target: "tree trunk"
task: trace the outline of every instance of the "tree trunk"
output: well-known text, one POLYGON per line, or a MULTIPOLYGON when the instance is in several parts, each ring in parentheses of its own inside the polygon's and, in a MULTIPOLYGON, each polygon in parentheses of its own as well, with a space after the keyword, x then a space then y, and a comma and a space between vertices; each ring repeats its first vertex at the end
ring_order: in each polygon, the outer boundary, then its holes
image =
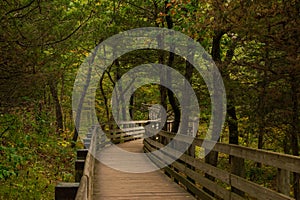
MULTIPOLYGON (((267 73, 265 69, 263 76, 262 89, 262 90, 259 97, 258 110, 258 112, 257 112, 259 116, 258 117, 258 129, 259 133, 258 138, 258 149, 262 149, 263 147, 263 140, 265 129, 266 124, 265 121, 266 112, 265 109, 265 105, 266 97, 265 99, 266 94, 267 78, 267 73)), ((258 168, 261 168, 261 163, 258 163, 256 164, 258 168)), ((268 59, 268 55, 267 58, 265 59, 268 59)))
MULTIPOLYGON (((165 85, 166 83, 166 72, 162 70, 161 69, 160 78, 160 87, 159 85, 160 93, 160 104, 167 112, 167 88, 162 85, 165 85)), ((158 51, 158 63, 160 64, 164 64, 164 59, 165 55, 164 51, 158 51)), ((158 45, 162 47, 163 45, 163 40, 162 35, 160 35, 157 37, 158 43, 158 45)), ((162 126, 163 128, 161 129, 167 131, 167 123, 166 123, 162 126)))
POLYGON ((179 128, 181 115, 179 106, 173 93, 171 92, 173 91, 168 90, 168 95, 169 101, 171 105, 174 112, 174 123, 173 121, 171 132, 176 133, 177 133, 177 132, 179 128))
POLYGON ((72 146, 73 147, 75 147, 76 142, 78 138, 79 134, 80 125, 81 115, 83 107, 84 99, 86 95, 88 87, 90 83, 91 73, 92 69, 93 68, 89 67, 87 75, 86 82, 84 86, 83 91, 81 95, 77 109, 75 121, 75 129, 72 141, 73 141, 72 146))
MULTIPOLYGON (((184 89, 183 94, 183 98, 182 102, 186 105, 181 105, 182 118, 181 123, 181 133, 186 134, 188 134, 188 131, 190 119, 189 115, 190 113, 190 106, 189 108, 190 100, 190 95, 192 95, 187 92, 190 90, 184 89)), ((184 87, 189 87, 188 84, 188 83, 192 84, 192 83, 193 65, 186 61, 185 76, 184 85, 185 83, 184 87)), ((192 55, 189 56, 193 57, 194 56, 193 52, 192 55)), ((191 57, 190 59, 192 59, 191 57)))
POLYGON ((50 91, 51 93, 55 104, 56 122, 56 130, 59 134, 63 132, 64 128, 63 123, 63 118, 62 109, 59 98, 58 97, 57 85, 56 81, 52 81, 49 83, 50 91))
POLYGON ((108 123, 110 120, 110 116, 108 102, 108 97, 107 99, 103 86, 103 82, 104 76, 105 75, 101 76, 99 85, 100 91, 104 100, 105 110, 107 121, 108 123))
MULTIPOLYGON (((238 146, 239 142, 238 121, 236 113, 236 109, 234 105, 234 99, 231 90, 228 90, 227 113, 228 116, 227 121, 228 126, 229 130, 229 144, 234 144, 238 146)), ((244 177, 245 175, 245 168, 244 159, 237 157, 233 156, 229 156, 229 161, 231 165, 231 173, 239 176, 244 177)), ((232 187, 231 190, 233 192, 240 195, 240 196, 244 196, 244 192, 241 191, 234 187, 232 187)))
MULTIPOLYGON (((125 121, 127 120, 126 117, 126 110, 124 96, 123 92, 123 88, 121 84, 119 84, 118 90, 120 99, 119 100, 117 103, 119 106, 122 106, 118 108, 121 109, 121 116, 117 115, 119 116, 117 117, 121 117, 121 119, 119 118, 117 120, 125 121)), ((121 77, 120 68, 120 64, 118 58, 114 63, 116 67, 116 83, 121 77)))
MULTIPOLYGON (((299 103, 297 95, 297 89, 299 86, 297 81, 299 81, 293 75, 291 78, 291 93, 293 106, 292 109, 292 121, 291 140, 291 144, 292 152, 294 156, 299 156, 299 141, 298 143, 299 135, 299 126, 300 122, 299 117, 299 103)), ((294 196, 296 200, 300 200, 300 174, 294 172, 293 175, 293 180, 294 196)))
MULTIPOLYGON (((270 69, 272 64, 270 61, 269 51, 270 52, 269 42, 267 42, 266 47, 265 58, 264 56, 265 64, 265 69, 263 73, 262 88, 262 90, 259 96, 258 115, 259 113, 259 126, 258 145, 258 149, 262 149, 263 147, 263 140, 265 129, 266 124, 265 121, 266 112, 265 107, 266 96, 267 80, 267 69, 270 69)), ((271 30, 270 24, 268 24, 268 35, 270 34, 271 30)), ((261 168, 261 163, 257 163, 257 167, 260 168, 261 168)))
POLYGON ((80 127, 81 114, 82 112, 84 100, 86 96, 88 88, 89 87, 92 73, 92 66, 94 62, 95 57, 98 50, 98 47, 96 47, 96 48, 88 63, 89 65, 86 77, 84 87, 83 85, 83 90, 80 97, 79 101, 78 106, 76 109, 75 127, 74 134, 72 140, 73 142, 71 146, 74 147, 75 147, 77 139, 78 139, 80 127))
MULTIPOLYGON (((233 104, 231 100, 229 100, 228 103, 227 109, 228 119, 227 121, 229 130, 229 144, 234 144, 238 145, 239 144, 238 139, 238 124, 237 119, 235 106, 231 105, 233 104)), ((228 99, 231 99, 233 97, 230 95, 228 95, 228 99)))
MULTIPOLYGON (((212 58, 218 67, 221 63, 220 45, 221 39, 224 34, 224 32, 222 31, 216 31, 215 34, 214 38, 213 36, 212 53, 212 58)), ((216 167, 217 166, 218 158, 218 152, 212 151, 211 151, 206 155, 205 160, 205 162, 211 165, 216 167)), ((205 177, 209 179, 210 180, 214 181, 215 179, 214 177, 210 175, 205 173, 205 177)), ((208 189, 204 187, 203 190, 212 196, 215 194, 208 189)))
POLYGON ((129 109, 130 117, 133 121, 134 120, 134 92, 130 98, 130 107, 129 109))
MULTIPOLYGON (((169 88, 167 92, 169 100, 169 101, 174 113, 174 120, 171 132, 176 133, 178 133, 177 132, 179 128, 181 115, 178 101, 176 101, 176 99, 173 93, 169 88)), ((166 19, 168 29, 172 29, 173 27, 173 22, 171 16, 167 13, 169 13, 170 6, 169 8, 167 5, 168 2, 164 2, 166 3, 166 9, 165 13, 167 14, 166 19)), ((168 65, 169 67, 173 67, 174 60, 175 58, 175 54, 171 52, 169 52, 168 65)), ((170 74, 168 72, 167 77, 167 79, 168 83, 172 83, 172 78, 170 74)), ((170 50, 174 51, 174 46, 172 46, 171 45, 170 50)))

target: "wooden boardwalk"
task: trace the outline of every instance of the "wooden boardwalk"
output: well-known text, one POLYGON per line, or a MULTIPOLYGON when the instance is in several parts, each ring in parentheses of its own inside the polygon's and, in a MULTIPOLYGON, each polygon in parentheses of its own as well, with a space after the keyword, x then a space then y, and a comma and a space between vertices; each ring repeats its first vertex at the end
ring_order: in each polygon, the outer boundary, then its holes
MULTIPOLYGON (((123 172, 110 168, 96 160, 95 166, 94 185, 94 189, 93 199, 98 200, 98 199, 102 200, 137 199, 171 199, 177 200, 196 199, 181 187, 165 175, 164 175, 162 171, 158 170, 154 172, 146 173, 127 173, 123 172)), ((117 145, 127 151, 139 153, 143 152, 143 148, 142 139, 124 143, 117 145)), ((147 166, 150 160, 144 158, 143 160, 139 160, 136 164, 142 166, 147 166)), ((119 157, 112 162, 118 162, 118 158, 119 159, 123 159, 119 157)), ((111 157, 113 155, 105 154, 104 156, 111 157)), ((133 163, 127 163, 131 165, 133 163)))
MULTIPOLYGON (((291 176, 300 174, 300 157, 235 145, 220 143, 216 143, 213 150, 232 157, 231 164, 238 163, 245 160, 249 160, 255 163, 259 163, 277 169, 277 173, 271 181, 276 183, 276 188, 269 188, 258 184, 236 174, 232 169, 228 170, 224 170, 205 163, 203 159, 198 159, 188 154, 184 154, 170 165, 164 167, 163 171, 170 175, 172 179, 168 178, 160 169, 150 173, 124 173, 127 172, 145 172, 153 170, 154 163, 150 160, 163 164, 168 158, 172 158, 177 153, 176 149, 168 151, 164 151, 163 155, 156 154, 151 156, 151 160, 146 156, 142 156, 142 151, 151 152, 161 149, 165 146, 167 141, 174 139, 174 133, 163 131, 158 132, 155 138, 147 138, 136 140, 132 140, 138 138, 142 138, 143 134, 140 128, 132 127, 126 127, 125 131, 113 130, 109 133, 111 141, 118 142, 122 142, 118 146, 110 144, 104 134, 97 138, 97 126, 92 129, 93 134, 89 133, 86 140, 86 148, 91 144, 89 151, 77 151, 77 159, 75 166, 77 177, 81 177, 79 185, 70 184, 60 185, 56 187, 55 195, 57 200, 65 200, 69 199, 84 200, 101 199, 99 200, 129 199, 167 199, 199 199, 212 200, 216 199, 233 200, 255 199, 278 200, 300 200, 295 194, 291 194, 292 189, 299 186, 290 184, 291 176), (98 153, 101 163, 94 158, 91 152, 98 153), (207 174, 219 181, 213 181, 203 176, 207 174), (126 154, 120 154, 120 148, 127 152, 126 154), (185 188, 196 196, 195 197, 186 191, 185 188), (102 152, 95 152, 97 149, 102 149, 102 152), (87 152, 85 157, 82 152, 87 152), (114 168, 107 167, 104 163, 114 168), (96 142, 99 148, 96 148, 96 142), (84 168, 81 166, 84 162, 84 168), (120 169, 124 172, 114 169, 120 169), (176 184, 173 179, 178 183, 176 184)), ((205 140, 195 137, 190 150, 195 152, 197 147, 202 147, 205 140)), ((177 134, 177 140, 185 141, 186 136, 177 134)))

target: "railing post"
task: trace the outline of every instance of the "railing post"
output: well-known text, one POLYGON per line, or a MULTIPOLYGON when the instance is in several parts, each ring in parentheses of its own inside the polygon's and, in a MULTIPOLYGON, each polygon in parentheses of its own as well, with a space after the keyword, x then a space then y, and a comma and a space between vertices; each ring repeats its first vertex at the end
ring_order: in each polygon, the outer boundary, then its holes
POLYGON ((88 153, 88 149, 78 149, 77 152, 77 159, 80 160, 85 160, 88 153))
POLYGON ((75 182, 80 182, 81 178, 82 177, 85 163, 85 161, 88 151, 88 149, 81 149, 77 150, 77 160, 75 162, 75 182))
POLYGON ((55 200, 74 200, 76 196, 79 187, 79 183, 72 183, 62 182, 57 185, 56 184, 55 191, 55 200))
POLYGON ((75 163, 75 182, 80 182, 82 176, 83 176, 84 167, 85 163, 85 160, 76 160, 75 163))
MULTIPOLYGON (((195 159, 195 143, 193 142, 190 147, 189 147, 187 151, 187 155, 188 155, 195 159)), ((196 183, 195 180, 188 176, 187 175, 187 179, 194 184, 196 183)), ((196 168, 188 164, 186 164, 187 168, 188 168, 194 171, 195 169, 196 168)), ((187 189, 188 191, 189 192, 193 194, 193 192, 191 190, 187 189)))
POLYGON ((89 149, 91 142, 91 138, 84 138, 83 141, 84 145, 86 149, 89 149))
POLYGON ((277 191, 288 196, 290 192, 290 172, 286 170, 280 169, 278 169, 277 176, 277 191))
MULTIPOLYGON (((244 160, 245 159, 241 158, 235 156, 232 156, 231 159, 231 173, 233 174, 244 178, 245 176, 245 167, 244 160)), ((231 191, 241 196, 244 196, 245 194, 244 192, 234 187, 231 187, 231 191)))

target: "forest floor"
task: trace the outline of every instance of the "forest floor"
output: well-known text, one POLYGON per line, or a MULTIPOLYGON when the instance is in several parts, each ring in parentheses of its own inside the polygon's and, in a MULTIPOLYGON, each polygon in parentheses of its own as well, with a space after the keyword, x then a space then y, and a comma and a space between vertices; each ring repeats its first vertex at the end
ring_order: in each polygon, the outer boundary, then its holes
POLYGON ((0 199, 7 200, 28 199, 47 200, 54 199, 54 189, 56 184, 61 181, 74 181, 74 162, 76 157, 74 149, 70 147, 70 138, 66 137, 71 133, 64 133, 60 135, 53 133, 44 134, 36 133, 25 134, 15 133, 5 139, 1 137, 0 146, 0 199))

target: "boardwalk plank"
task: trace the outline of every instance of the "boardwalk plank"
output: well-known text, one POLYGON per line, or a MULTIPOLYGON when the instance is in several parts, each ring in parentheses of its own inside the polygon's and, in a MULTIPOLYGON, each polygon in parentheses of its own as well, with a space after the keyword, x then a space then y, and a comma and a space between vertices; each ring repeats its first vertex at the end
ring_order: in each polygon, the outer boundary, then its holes
MULTIPOLYGON (((166 176, 159 170, 154 172, 146 173, 127 173, 123 172, 110 168, 103 164, 97 161, 95 164, 94 192, 93 196, 95 200, 101 199, 107 200, 146 199, 146 200, 151 199, 172 199, 176 200, 195 199, 193 196, 188 193, 182 188, 166 176)), ((133 141, 117 145, 127 151, 139 153, 143 151, 142 148, 143 148, 142 139, 133 141)), ((136 164, 143 166, 147 166, 150 160, 145 160, 143 161, 139 160, 136 164)), ((117 162, 117 159, 113 159, 112 162, 117 162)), ((128 165, 132 165, 132 163, 127 162, 128 165)), ((112 157, 112 155, 104 155, 108 156, 112 157)))

